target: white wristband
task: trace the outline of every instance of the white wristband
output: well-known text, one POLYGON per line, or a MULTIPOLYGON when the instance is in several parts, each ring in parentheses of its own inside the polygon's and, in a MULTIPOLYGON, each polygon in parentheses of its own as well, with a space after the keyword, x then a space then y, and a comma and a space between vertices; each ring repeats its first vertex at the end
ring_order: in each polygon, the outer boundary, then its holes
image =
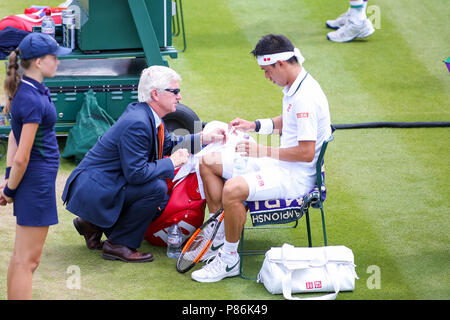
POLYGON ((260 123, 260 127, 258 131, 259 134, 263 134, 268 135, 273 133, 274 128, 274 124, 272 119, 270 118, 266 118, 268 119, 258 119, 257 121, 261 122, 260 123))

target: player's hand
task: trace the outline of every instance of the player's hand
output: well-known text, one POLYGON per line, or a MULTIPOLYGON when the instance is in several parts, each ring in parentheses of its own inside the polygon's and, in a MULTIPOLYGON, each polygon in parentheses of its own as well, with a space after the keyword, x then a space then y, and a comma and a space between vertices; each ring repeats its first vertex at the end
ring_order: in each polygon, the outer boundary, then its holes
POLYGON ((255 122, 242 119, 238 118, 233 119, 228 125, 228 130, 230 131, 239 130, 247 132, 248 131, 254 131, 255 127, 255 122))
POLYGON ((239 141, 236 145, 235 151, 241 155, 243 156, 250 157, 262 157, 267 156, 267 154, 268 150, 267 150, 266 146, 252 142, 253 141, 239 141))

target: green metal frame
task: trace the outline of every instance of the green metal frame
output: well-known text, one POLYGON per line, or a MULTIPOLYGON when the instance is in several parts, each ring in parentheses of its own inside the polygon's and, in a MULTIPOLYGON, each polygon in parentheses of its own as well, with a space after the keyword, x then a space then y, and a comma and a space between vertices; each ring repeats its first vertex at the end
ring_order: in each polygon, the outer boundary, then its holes
POLYGON ((172 35, 176 37, 180 36, 180 34, 182 34, 183 40, 183 48, 182 50, 178 50, 178 52, 185 52, 187 47, 186 35, 185 32, 184 17, 183 13, 182 0, 174 0, 176 8, 177 8, 176 13, 176 15, 172 21, 172 35))
MULTIPOLYGON (((135 24, 138 35, 142 48, 134 48, 118 50, 91 51, 87 53, 77 48, 72 51, 69 55, 60 57, 61 60, 72 59, 99 59, 122 58, 145 58, 147 65, 161 65, 168 66, 168 62, 164 57, 177 58, 179 53, 171 44, 171 38, 167 47, 160 47, 148 6, 153 4, 155 0, 126 0, 126 3, 119 3, 124 10, 123 5, 128 6, 131 13, 131 17, 135 24)), ((50 90, 52 95, 52 99, 64 99, 61 93, 61 89, 73 88, 73 95, 79 94, 84 91, 77 88, 90 86, 96 88, 101 92, 110 91, 108 87, 117 87, 121 86, 126 87, 135 86, 136 88, 127 90, 137 90, 137 85, 139 81, 139 74, 128 74, 121 76, 59 76, 52 78, 45 78, 44 83, 50 90)), ((62 118, 56 122, 55 129, 57 135, 67 135, 69 131, 75 124, 75 119, 66 119, 62 118)), ((0 134, 8 135, 10 131, 10 126, 0 126, 0 134)), ((170 19, 171 15, 171 2, 167 0, 166 19, 170 19)), ((62 36, 61 26, 57 26, 56 35, 57 40, 61 40, 62 36)), ((59 114, 66 105, 60 106, 58 103, 57 110, 59 114)), ((128 103, 124 99, 122 112, 128 103)), ((39 32, 40 27, 35 27, 34 31, 39 32)), ((90 30, 98 25, 98 23, 93 26, 90 26, 90 30)), ((130 96, 129 92, 123 96, 130 96)), ((108 15, 108 9, 104 14, 108 15)), ((87 5, 88 0, 83 3, 87 5)), ((103 97, 98 97, 101 99, 107 99, 103 97)), ((71 99, 81 99, 73 97, 71 99)), ((77 108, 82 108, 80 104, 77 108)), ((117 89, 122 91, 125 89, 117 89)), ((129 12, 127 17, 130 17, 129 12)))
POLYGON ((163 59, 158 46, 154 46, 158 41, 147 6, 144 0, 128 0, 128 3, 140 38, 148 65, 163 65, 168 66, 167 61, 163 59))
MULTIPOLYGON (((328 245, 326 231, 325 216, 322 198, 322 191, 320 187, 323 183, 322 174, 322 162, 329 142, 334 141, 334 137, 332 134, 328 139, 323 142, 317 161, 316 166, 316 185, 319 186, 319 200, 315 205, 310 207, 320 209, 321 213, 322 228, 324 243, 325 247, 328 245)), ((285 229, 296 228, 298 225, 298 220, 294 221, 296 222, 291 222, 291 225, 280 226, 254 227, 244 227, 242 231, 241 236, 239 247, 240 263, 240 276, 245 279, 249 279, 253 280, 257 277, 250 277, 244 274, 243 267, 243 256, 252 255, 264 255, 266 251, 262 250, 244 250, 244 243, 245 239, 244 235, 246 230, 280 229, 285 229)), ((305 213, 306 225, 308 241, 308 246, 312 248, 311 226, 309 214, 309 208, 307 208, 304 213, 305 213)))

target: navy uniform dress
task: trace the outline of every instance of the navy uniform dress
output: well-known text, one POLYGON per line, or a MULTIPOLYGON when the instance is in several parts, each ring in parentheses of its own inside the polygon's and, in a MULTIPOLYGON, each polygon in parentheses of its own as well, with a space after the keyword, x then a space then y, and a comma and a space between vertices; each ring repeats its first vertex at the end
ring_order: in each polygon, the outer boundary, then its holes
POLYGON ((58 223, 55 189, 55 183, 59 165, 59 149, 54 128, 56 120, 56 109, 50 98, 49 89, 41 83, 24 75, 11 104, 11 122, 12 132, 19 146, 21 132, 24 124, 31 123, 40 123, 32 147, 28 166, 18 187, 13 206, 18 225, 27 226, 48 226, 58 223))

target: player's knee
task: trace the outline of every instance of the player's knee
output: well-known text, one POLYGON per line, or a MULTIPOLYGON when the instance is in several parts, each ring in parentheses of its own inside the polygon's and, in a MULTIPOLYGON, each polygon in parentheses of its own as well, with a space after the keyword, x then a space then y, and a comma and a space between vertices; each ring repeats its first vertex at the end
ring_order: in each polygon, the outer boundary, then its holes
POLYGON ((221 175, 222 166, 220 153, 209 153, 202 157, 199 165, 200 173, 201 177, 208 175, 208 174, 221 175))
POLYGON ((207 169, 205 168, 210 168, 215 164, 216 160, 217 157, 215 153, 210 153, 205 155, 201 158, 200 167, 200 168, 207 169))
POLYGON ((241 177, 237 177, 227 180, 226 182, 223 189, 222 194, 222 202, 242 201, 246 200, 248 196, 248 186, 245 180, 241 177))

